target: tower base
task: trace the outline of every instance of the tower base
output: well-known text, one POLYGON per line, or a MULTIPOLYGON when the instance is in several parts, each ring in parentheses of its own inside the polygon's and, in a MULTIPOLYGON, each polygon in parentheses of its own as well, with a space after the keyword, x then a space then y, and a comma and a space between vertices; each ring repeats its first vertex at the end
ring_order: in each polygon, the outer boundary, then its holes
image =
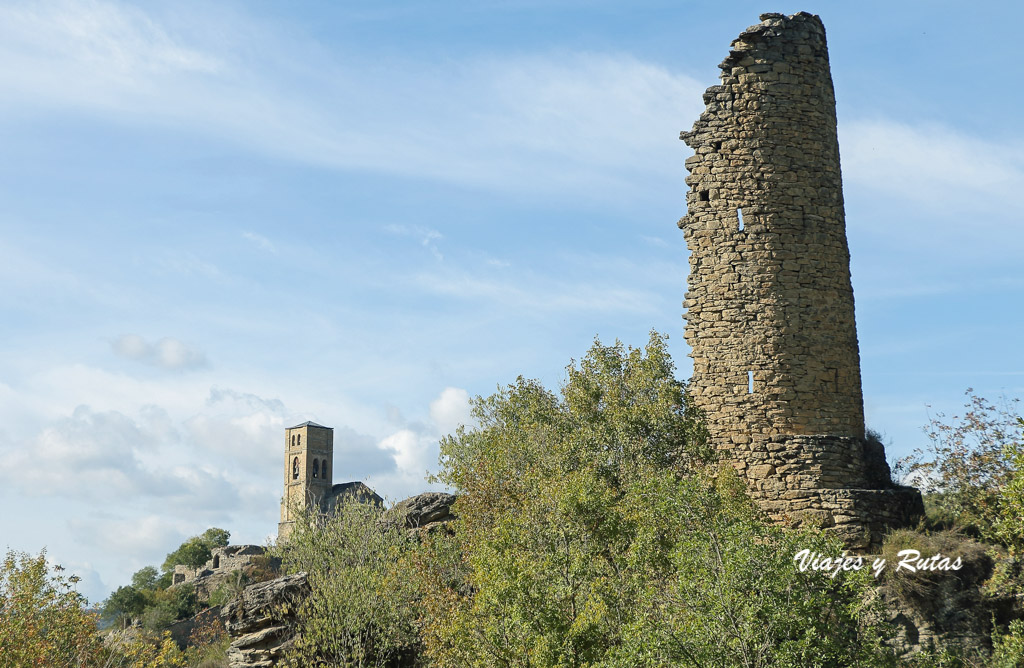
POLYGON ((838 535, 849 549, 856 551, 876 551, 888 531, 915 525, 924 512, 923 500, 918 489, 893 484, 882 444, 873 439, 824 435, 775 435, 764 441, 737 445, 728 455, 741 476, 746 478, 753 499, 773 521, 793 526, 811 524, 838 535))

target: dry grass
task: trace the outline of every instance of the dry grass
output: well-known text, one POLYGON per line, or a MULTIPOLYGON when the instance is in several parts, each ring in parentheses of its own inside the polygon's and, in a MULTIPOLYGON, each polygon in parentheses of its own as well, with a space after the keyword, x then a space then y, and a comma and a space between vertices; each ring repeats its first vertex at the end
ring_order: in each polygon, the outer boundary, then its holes
POLYGON ((951 584, 957 587, 969 583, 979 583, 987 578, 991 572, 993 563, 987 546, 958 532, 947 530, 928 533, 910 529, 902 529, 890 533, 884 540, 882 553, 887 565, 884 572, 886 582, 903 602, 920 608, 927 605, 929 601, 940 595, 940 589, 951 584), (913 572, 904 569, 896 570, 901 558, 898 552, 909 549, 918 551, 923 559, 939 554, 954 561, 958 556, 963 564, 959 570, 920 570, 913 572))

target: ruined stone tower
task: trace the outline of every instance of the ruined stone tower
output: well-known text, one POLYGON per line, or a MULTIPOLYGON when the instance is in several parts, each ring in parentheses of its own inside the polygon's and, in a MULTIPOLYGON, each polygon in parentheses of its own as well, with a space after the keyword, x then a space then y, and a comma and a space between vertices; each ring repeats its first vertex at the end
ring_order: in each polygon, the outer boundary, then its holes
POLYGON ((281 505, 281 513, 278 534, 280 538, 286 538, 295 521, 295 510, 321 507, 324 501, 332 493, 333 455, 333 429, 311 422, 306 422, 285 430, 284 494, 281 505))
POLYGON ((692 349, 694 369, 690 390, 698 406, 705 411, 714 443, 749 481, 753 495, 772 517, 783 522, 812 518, 842 535, 852 548, 876 544, 886 527, 907 523, 921 506, 917 491, 893 486, 880 444, 865 440, 859 357, 847 246, 834 97, 824 29, 819 17, 801 12, 792 16, 766 14, 732 42, 730 54, 721 64, 721 85, 710 87, 703 96, 707 107, 690 131, 680 136, 696 153, 687 160, 687 215, 679 222, 691 252, 686 302, 686 339, 692 349))

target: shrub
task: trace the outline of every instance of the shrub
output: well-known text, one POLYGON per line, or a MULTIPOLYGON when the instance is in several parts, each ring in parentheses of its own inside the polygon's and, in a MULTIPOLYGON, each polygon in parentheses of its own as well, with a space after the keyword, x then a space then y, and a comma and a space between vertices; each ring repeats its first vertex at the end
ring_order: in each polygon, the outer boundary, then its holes
POLYGON ((1024 547, 1024 529, 1020 521, 1024 506, 1024 457, 1021 450, 1024 439, 1024 422, 1016 415, 1018 400, 1004 400, 998 405, 976 395, 968 388, 964 414, 950 418, 941 413, 931 420, 926 430, 930 443, 928 450, 919 450, 898 464, 905 477, 925 491, 926 511, 933 523, 943 527, 955 526, 959 529, 1018 550, 1024 547))
POLYGON ((8 551, 0 568, 0 667, 56 665, 63 666, 84 665, 99 653, 100 645, 94 616, 84 609, 84 599, 74 588, 77 576, 65 576, 63 567, 54 566, 52 572, 46 561, 45 550, 36 556, 8 551))
POLYGON ((997 628, 993 635, 993 654, 989 668, 1018 668, 1024 665, 1024 620, 1015 620, 1010 624, 1006 633, 1000 633, 997 628))

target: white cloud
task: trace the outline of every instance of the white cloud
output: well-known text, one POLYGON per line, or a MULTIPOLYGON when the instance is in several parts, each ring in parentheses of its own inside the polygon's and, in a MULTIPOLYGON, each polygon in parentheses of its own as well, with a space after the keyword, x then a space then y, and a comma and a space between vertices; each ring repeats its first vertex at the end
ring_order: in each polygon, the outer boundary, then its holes
POLYGON ((395 464, 394 470, 381 475, 368 476, 367 483, 386 499, 397 501, 410 495, 419 493, 433 487, 426 482, 427 473, 436 469, 439 453, 439 440, 437 435, 410 428, 405 428, 388 435, 380 441, 379 447, 390 454, 395 464))
POLYGON ((0 99, 6 100, 6 114, 23 114, 25 109, 46 106, 63 113, 88 113, 123 119, 142 127, 169 126, 234 142, 278 157, 331 167, 380 171, 518 192, 527 191, 608 202, 627 192, 667 186, 678 179, 682 146, 675 141, 681 120, 698 116, 703 83, 627 55, 566 52, 431 64, 413 60, 361 63, 353 59, 333 60, 309 38, 289 36, 240 16, 174 16, 174 30, 141 9, 111 2, 63 3, 52 5, 21 4, 0 9, 0 99), (233 40, 227 40, 210 21, 231 21, 233 40), (412 98, 416 113, 407 113, 412 98))
POLYGON ((152 347, 140 336, 132 334, 128 334, 122 336, 113 343, 113 348, 116 353, 124 357, 135 360, 143 360, 152 355, 152 347))
POLYGON ((430 416, 441 435, 452 433, 461 425, 471 424, 471 410, 468 391, 460 388, 448 387, 442 391, 441 395, 430 404, 430 416))
MULTIPOLYGON (((172 498, 191 504, 213 499, 229 508, 237 495, 218 475, 205 470, 186 470, 168 465, 149 467, 142 462, 144 458, 151 460, 167 443, 160 438, 174 437, 176 432, 161 424, 159 411, 151 409, 138 421, 118 411, 96 411, 82 404, 69 416, 59 419, 48 425, 32 440, 0 454, 0 474, 8 483, 31 495, 59 496, 81 500, 106 501, 135 497, 172 498), (154 417, 162 431, 152 431, 146 421, 154 417)), ((171 454, 165 451, 160 454, 166 458, 171 454)))
POLYGON ((163 338, 151 345, 139 335, 127 334, 120 337, 111 344, 114 352, 121 356, 170 370, 181 370, 201 368, 207 366, 207 362, 204 352, 189 346, 175 338, 163 338))
POLYGON ((953 213, 970 213, 972 226, 1004 226, 1007 221, 1005 214, 994 218, 991 213, 1006 214, 1006 208, 1024 187, 1024 143, 1009 144, 969 135, 953 128, 935 124, 913 125, 885 120, 847 122, 840 127, 843 172, 845 179, 934 212, 949 215, 953 213))

